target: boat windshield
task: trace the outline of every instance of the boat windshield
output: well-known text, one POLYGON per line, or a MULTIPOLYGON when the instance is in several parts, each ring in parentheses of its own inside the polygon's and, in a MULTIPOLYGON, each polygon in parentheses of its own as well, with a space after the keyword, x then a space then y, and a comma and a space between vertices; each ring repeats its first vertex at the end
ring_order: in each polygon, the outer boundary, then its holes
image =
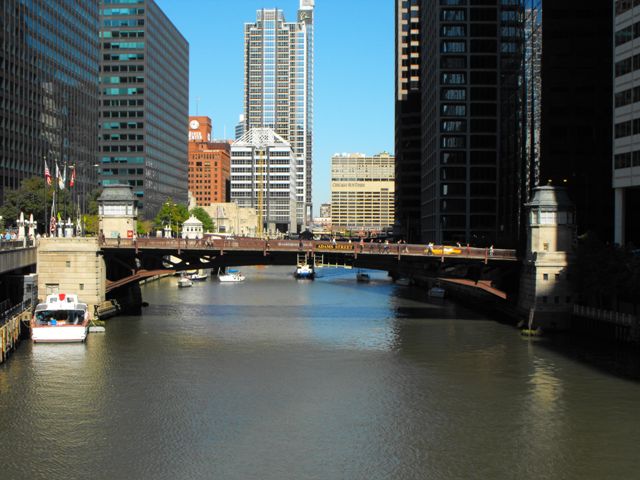
POLYGON ((35 313, 35 320, 38 325, 79 325, 84 321, 85 313, 83 310, 42 310, 35 313))

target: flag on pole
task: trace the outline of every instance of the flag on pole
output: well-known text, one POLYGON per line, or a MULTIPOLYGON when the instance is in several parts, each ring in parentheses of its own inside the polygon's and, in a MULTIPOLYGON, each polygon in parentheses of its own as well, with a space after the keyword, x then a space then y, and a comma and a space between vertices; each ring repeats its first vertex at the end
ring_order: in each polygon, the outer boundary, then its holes
POLYGON ((60 211, 59 213, 58 211, 57 216, 58 223, 61 223, 62 221, 60 211))
POLYGON ((56 176, 58 184, 59 189, 62 190, 64 189, 64 179, 60 171, 58 164, 56 162, 56 176))
POLYGON ((55 234, 57 225, 56 223, 56 219, 54 215, 52 215, 50 219, 50 234, 55 234))
POLYGON ((50 171, 46 162, 46 159, 44 163, 45 169, 44 173, 46 182, 49 187, 52 183, 50 171))
POLYGON ((71 174, 69 185, 70 188, 74 186, 75 184, 76 174, 76 170, 74 166, 70 167, 72 169, 71 174))

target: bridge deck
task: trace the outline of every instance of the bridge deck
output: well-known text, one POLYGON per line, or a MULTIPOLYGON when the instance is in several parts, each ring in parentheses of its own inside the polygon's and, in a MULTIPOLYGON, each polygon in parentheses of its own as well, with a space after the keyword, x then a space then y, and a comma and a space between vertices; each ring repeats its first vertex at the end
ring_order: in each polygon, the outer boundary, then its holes
POLYGON ((432 256, 446 258, 463 258, 481 260, 488 260, 517 261, 515 250, 435 245, 431 247, 427 245, 409 244, 390 244, 370 242, 360 242, 350 243, 346 242, 279 240, 266 240, 243 237, 229 239, 198 240, 154 238, 122 239, 104 239, 101 243, 102 248, 171 250, 182 251, 204 251, 208 250, 224 252, 230 251, 277 252, 303 253, 308 252, 314 253, 329 252, 335 254, 362 255, 371 254, 391 254, 401 256, 432 256))

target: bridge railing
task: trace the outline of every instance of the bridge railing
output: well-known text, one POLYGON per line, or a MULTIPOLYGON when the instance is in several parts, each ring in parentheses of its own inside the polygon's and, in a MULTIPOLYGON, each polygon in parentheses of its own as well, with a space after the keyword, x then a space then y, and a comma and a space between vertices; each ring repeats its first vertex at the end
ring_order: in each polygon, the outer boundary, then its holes
POLYGON ((0 250, 15 250, 24 248, 29 247, 34 247, 35 243, 34 239, 14 240, 0 240, 0 250))
POLYGON ((133 248, 143 248, 197 250, 207 249, 218 250, 283 251, 352 253, 363 254, 385 254, 423 256, 468 258, 491 260, 493 259, 516 260, 515 250, 443 245, 370 242, 340 242, 305 240, 266 240, 248 237, 237 237, 235 238, 209 239, 155 238, 120 239, 102 239, 101 244, 106 247, 133 248))

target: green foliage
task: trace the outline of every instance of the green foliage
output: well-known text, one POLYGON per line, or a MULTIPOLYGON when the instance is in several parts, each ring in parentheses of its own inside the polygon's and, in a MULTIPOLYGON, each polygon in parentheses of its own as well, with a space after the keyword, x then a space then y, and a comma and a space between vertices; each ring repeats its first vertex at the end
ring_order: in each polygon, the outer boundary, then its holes
POLYGON ((189 213, 195 217, 203 223, 203 232, 213 232, 215 226, 213 221, 209 214, 201 207, 194 207, 189 213))
POLYGON ((173 203, 172 199, 170 197, 162 206, 155 218, 153 224, 153 228, 157 230, 162 230, 165 225, 170 225, 173 233, 178 235, 179 231, 179 227, 189 216, 187 206, 173 203))
POLYGON ((139 218, 137 222, 137 235, 144 235, 149 234, 152 232, 153 228, 153 221, 140 218, 139 218))
POLYGON ((87 213, 91 215, 98 215, 98 203, 97 201, 103 190, 100 186, 92 191, 89 195, 87 206, 87 213))
MULTIPOLYGON (((40 177, 33 177, 22 180, 20 188, 6 192, 4 204, 0 208, 0 214, 3 218, 5 225, 15 225, 20 213, 22 211, 27 219, 31 213, 38 224, 38 229, 43 232, 43 220, 49 217, 54 188, 54 186, 47 186, 45 196, 45 180, 40 177), (45 202, 47 211, 45 215, 45 202)), ((71 205, 71 197, 68 189, 63 190, 58 190, 56 196, 56 202, 59 208, 58 211, 64 211, 64 205, 71 205)))
POLYGON ((83 217, 84 225, 84 230, 87 235, 93 236, 97 235, 98 231, 99 219, 97 214, 95 215, 86 215, 83 217))
MULTIPOLYGON (((15 225, 20 213, 24 213, 27 219, 31 213, 38 224, 38 228, 40 232, 44 231, 43 224, 44 219, 49 219, 51 206, 55 184, 46 186, 45 194, 45 179, 40 177, 32 177, 22 180, 20 188, 6 192, 4 204, 0 208, 0 214, 3 218, 3 223, 8 226, 15 225)), ((57 209, 63 216, 66 209, 68 216, 73 217, 74 208, 70 188, 62 190, 56 190, 56 201, 57 209)), ((96 189, 89 196, 89 214, 97 215, 97 197, 101 194, 101 189, 96 189)))

